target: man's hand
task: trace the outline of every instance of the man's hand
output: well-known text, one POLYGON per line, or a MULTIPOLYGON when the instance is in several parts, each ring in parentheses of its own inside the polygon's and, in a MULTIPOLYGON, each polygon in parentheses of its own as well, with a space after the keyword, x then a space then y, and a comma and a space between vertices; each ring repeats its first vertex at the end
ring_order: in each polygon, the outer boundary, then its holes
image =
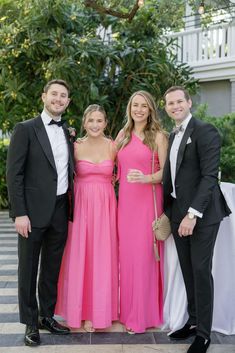
POLYGON ((31 232, 31 224, 28 216, 27 215, 25 216, 16 217, 15 220, 15 228, 17 232, 18 233, 22 236, 26 238, 28 238, 29 232, 31 232))
POLYGON ((196 217, 193 219, 189 219, 187 215, 186 215, 181 222, 179 227, 178 232, 179 236, 188 236, 193 234, 193 230, 196 224, 197 219, 196 217))

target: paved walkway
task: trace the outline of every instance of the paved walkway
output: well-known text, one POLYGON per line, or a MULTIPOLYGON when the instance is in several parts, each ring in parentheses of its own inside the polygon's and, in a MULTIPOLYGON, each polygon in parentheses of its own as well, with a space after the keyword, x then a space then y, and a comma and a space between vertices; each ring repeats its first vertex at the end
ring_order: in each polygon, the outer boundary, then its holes
MULTIPOLYGON (((13 225, 6 212, 0 212, 0 352, 8 353, 15 352, 20 353, 29 352, 30 349, 35 349, 40 352, 61 353, 147 353, 185 353, 192 339, 182 342, 182 344, 170 342, 166 333, 159 330, 150 330, 144 334, 128 335, 122 325, 116 321, 110 329, 92 333, 86 333, 82 329, 73 331, 69 336, 55 336, 50 334, 45 331, 41 331, 41 339, 42 343, 40 347, 34 348, 25 347, 23 342, 24 326, 19 323, 19 317, 17 299, 17 237, 13 225)), ((235 353, 235 336, 227 336, 216 333, 212 333, 212 343, 208 351, 210 353, 235 353)))

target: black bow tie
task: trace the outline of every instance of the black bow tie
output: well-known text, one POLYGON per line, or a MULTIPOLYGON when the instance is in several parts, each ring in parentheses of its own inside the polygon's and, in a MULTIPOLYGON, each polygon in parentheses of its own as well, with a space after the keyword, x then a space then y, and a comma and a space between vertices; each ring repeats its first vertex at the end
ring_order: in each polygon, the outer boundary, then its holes
POLYGON ((49 123, 48 125, 56 125, 60 127, 65 123, 65 120, 56 121, 52 119, 49 123))
POLYGON ((184 131, 184 127, 181 125, 177 126, 175 126, 172 131, 173 133, 178 134, 179 132, 183 132, 184 131))

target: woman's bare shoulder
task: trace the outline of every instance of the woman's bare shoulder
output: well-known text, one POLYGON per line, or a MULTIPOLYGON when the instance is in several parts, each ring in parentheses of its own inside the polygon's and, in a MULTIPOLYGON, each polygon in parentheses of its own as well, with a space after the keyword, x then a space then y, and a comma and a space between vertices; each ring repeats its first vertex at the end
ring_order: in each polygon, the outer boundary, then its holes
POLYGON ((81 149, 84 145, 86 141, 86 138, 77 138, 75 142, 74 143, 74 150, 77 151, 81 149))
POLYGON ((156 134, 155 140, 157 144, 161 144, 162 143, 167 144, 168 142, 168 136, 167 132, 163 131, 158 131, 156 134))

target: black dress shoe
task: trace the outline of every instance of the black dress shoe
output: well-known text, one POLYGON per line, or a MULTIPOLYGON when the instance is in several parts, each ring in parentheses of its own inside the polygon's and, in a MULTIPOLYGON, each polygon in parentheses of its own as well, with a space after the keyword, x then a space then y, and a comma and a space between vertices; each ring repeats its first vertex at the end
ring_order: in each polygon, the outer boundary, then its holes
POLYGON ((187 352, 188 353, 205 353, 207 350, 210 344, 211 340, 209 339, 207 339, 207 340, 200 336, 196 336, 193 343, 192 343, 187 352))
POLYGON ((37 326, 33 326, 27 325, 26 326, 24 341, 25 345, 28 346, 36 346, 40 345, 40 338, 39 331, 37 326))
POLYGON ((61 335, 69 334, 70 333, 70 329, 58 323, 55 319, 51 318, 44 317, 40 317, 39 320, 39 329, 44 329, 54 334, 61 335))
POLYGON ((196 335, 196 327, 192 327, 191 329, 191 325, 186 323, 183 328, 180 329, 176 331, 169 335, 169 336, 171 340, 183 340, 188 338, 189 337, 196 335))

